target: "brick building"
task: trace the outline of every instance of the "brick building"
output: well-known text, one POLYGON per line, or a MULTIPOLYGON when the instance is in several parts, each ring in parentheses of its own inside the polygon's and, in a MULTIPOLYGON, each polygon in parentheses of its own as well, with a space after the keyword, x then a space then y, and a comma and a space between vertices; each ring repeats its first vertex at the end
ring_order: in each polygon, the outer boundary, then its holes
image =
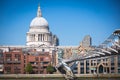
POLYGON ((25 68, 29 62, 32 66, 33 70, 33 72, 31 73, 36 74, 45 74, 47 73, 46 68, 50 63, 51 65, 51 54, 50 56, 48 52, 39 52, 31 50, 26 53, 22 48, 9 48, 9 52, 5 52, 3 53, 4 63, 4 74, 21 74, 26 73, 25 70, 25 68))
POLYGON ((22 49, 18 49, 14 48, 12 50, 11 48, 9 52, 5 52, 3 53, 4 63, 4 73, 13 73, 11 74, 16 73, 24 73, 24 56, 22 52, 22 49))
POLYGON ((51 55, 50 57, 49 53, 36 53, 38 54, 25 55, 25 58, 24 59, 28 65, 29 62, 32 66, 33 68, 33 73, 40 74, 45 74, 48 72, 46 70, 47 66, 51 64, 51 55), (25 59, 26 59, 27 60, 25 60, 25 59))

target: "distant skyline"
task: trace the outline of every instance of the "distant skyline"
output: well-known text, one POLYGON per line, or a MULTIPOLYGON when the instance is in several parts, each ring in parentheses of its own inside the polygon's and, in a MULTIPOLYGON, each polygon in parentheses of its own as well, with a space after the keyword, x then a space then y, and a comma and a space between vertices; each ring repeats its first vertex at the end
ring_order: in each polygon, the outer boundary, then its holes
POLYGON ((48 21, 50 30, 53 34, 56 34, 59 39, 60 43, 60 45, 65 46, 75 45, 79 45, 82 40, 83 40, 84 36, 89 35, 92 37, 92 45, 98 45, 102 43, 106 38, 108 38, 115 29, 120 29, 120 0, 0 0, 0 45, 25 45, 26 43, 26 32, 28 32, 32 19, 36 17, 36 15, 39 2, 40 4, 41 9, 42 13, 42 16, 48 21))

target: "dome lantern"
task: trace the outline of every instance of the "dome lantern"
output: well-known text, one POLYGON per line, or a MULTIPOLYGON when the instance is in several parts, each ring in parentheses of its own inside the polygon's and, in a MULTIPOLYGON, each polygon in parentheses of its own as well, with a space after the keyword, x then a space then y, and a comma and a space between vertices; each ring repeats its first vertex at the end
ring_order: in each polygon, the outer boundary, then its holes
POLYGON ((41 12, 40 5, 38 5, 37 16, 37 17, 41 17, 42 16, 41 12))

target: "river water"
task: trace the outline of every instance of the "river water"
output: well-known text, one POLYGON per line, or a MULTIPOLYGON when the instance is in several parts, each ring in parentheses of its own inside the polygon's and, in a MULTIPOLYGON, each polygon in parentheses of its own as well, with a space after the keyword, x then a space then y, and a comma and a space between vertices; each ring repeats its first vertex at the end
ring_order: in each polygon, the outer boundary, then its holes
MULTIPOLYGON (((74 79, 77 80, 120 80, 120 78, 76 78, 78 79, 74 79)), ((0 79, 1 80, 66 80, 62 78, 61 79, 55 78, 57 79, 16 79, 18 78, 14 79, 10 79, 4 78, 6 79, 0 79)))

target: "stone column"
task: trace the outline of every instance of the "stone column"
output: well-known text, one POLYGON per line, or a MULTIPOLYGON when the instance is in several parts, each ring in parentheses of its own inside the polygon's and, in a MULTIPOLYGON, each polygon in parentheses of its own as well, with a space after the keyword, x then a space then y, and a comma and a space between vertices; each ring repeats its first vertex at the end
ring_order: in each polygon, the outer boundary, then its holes
POLYGON ((115 66, 114 65, 115 71, 115 73, 118 73, 118 60, 117 56, 114 56, 114 60, 115 58, 114 62, 115 66))
POLYGON ((80 62, 78 62, 78 67, 77 65, 78 69, 78 74, 80 74, 80 62))
POLYGON ((84 74, 86 74, 86 60, 84 60, 84 74))
POLYGON ((97 76, 99 73, 99 66, 97 66, 96 68, 97 72, 96 70, 97 76))
POLYGON ((111 73, 111 57, 109 57, 109 73, 111 73))
POLYGON ((89 59, 89 74, 91 74, 91 59, 89 59))
POLYGON ((48 34, 46 34, 46 41, 48 41, 48 34))
POLYGON ((46 34, 44 34, 44 41, 46 41, 46 34))
POLYGON ((46 42, 47 40, 47 33, 46 35, 46 42))
POLYGON ((38 34, 35 34, 35 41, 38 41, 38 34))

